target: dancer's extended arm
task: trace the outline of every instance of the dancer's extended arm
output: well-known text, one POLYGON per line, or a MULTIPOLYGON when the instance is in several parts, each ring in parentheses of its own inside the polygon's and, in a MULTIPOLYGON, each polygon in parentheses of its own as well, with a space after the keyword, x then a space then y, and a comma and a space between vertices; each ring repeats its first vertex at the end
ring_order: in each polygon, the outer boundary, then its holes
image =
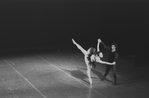
POLYGON ((100 61, 99 63, 111 65, 116 65, 116 62, 111 63, 103 61, 100 61))
POLYGON ((101 41, 101 39, 98 39, 97 48, 97 52, 101 51, 100 50, 99 48, 101 41))
POLYGON ((116 62, 111 63, 104 61, 103 61, 98 57, 96 57, 96 62, 104 64, 112 65, 116 65, 116 62))
POLYGON ((79 50, 81 50, 82 53, 85 54, 88 52, 79 45, 79 44, 74 41, 74 39, 72 39, 73 44, 75 44, 79 50))

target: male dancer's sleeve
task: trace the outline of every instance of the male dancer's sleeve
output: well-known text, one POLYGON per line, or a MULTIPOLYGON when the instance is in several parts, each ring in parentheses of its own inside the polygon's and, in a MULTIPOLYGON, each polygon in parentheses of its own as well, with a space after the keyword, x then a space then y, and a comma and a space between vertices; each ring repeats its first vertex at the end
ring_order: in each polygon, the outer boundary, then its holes
POLYGON ((104 46, 104 49, 107 51, 111 50, 110 49, 110 47, 108 46, 104 46))

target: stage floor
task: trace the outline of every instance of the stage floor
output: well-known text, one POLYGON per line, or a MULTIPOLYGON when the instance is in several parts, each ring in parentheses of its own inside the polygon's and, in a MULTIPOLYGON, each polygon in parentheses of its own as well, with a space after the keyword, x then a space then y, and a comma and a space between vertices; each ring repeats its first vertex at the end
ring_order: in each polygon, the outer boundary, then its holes
POLYGON ((148 78, 149 72, 147 67, 139 68, 134 68, 134 58, 130 56, 122 57, 118 59, 117 67, 118 81, 117 79, 118 85, 114 86, 112 83, 113 79, 111 73, 107 77, 106 81, 100 81, 100 77, 101 78, 105 70, 105 65, 97 64, 97 68, 94 70, 92 70, 92 74, 93 84, 92 86, 89 85, 88 78, 86 74, 86 66, 83 59, 83 55, 78 51, 73 52, 71 51, 55 50, 57 51, 32 52, 28 53, 24 53, 18 52, 20 53, 11 52, 9 56, 8 52, 7 55, 2 55, 0 59, 0 98, 148 98, 149 96, 149 76, 148 78))

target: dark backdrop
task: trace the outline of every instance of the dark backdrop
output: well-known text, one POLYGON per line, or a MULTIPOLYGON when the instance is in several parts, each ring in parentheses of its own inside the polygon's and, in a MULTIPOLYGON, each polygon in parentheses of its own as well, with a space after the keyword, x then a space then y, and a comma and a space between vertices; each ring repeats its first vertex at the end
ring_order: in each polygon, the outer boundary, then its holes
POLYGON ((60 46, 69 47, 74 46, 71 41, 71 38, 73 38, 86 49, 91 46, 96 47, 97 38, 101 38, 103 42, 109 45, 113 42, 118 43, 118 48, 121 54, 135 54, 139 51, 146 51, 148 50, 146 46, 148 46, 147 36, 148 30, 148 9, 149 9, 148 5, 148 1, 136 1, 128 0, 126 1, 122 0, 118 1, 110 0, 77 0, 7 0, 3 1, 0 1, 0 45, 2 49, 18 48, 31 47, 60 46))

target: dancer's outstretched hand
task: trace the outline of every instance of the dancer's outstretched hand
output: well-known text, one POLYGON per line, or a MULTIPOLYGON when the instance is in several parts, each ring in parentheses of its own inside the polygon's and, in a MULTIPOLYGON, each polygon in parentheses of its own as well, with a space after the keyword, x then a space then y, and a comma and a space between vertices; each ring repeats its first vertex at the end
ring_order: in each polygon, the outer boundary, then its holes
POLYGON ((113 62, 112 65, 116 65, 116 62, 113 62))
POLYGON ((101 42, 101 39, 99 37, 98 42, 101 42))

